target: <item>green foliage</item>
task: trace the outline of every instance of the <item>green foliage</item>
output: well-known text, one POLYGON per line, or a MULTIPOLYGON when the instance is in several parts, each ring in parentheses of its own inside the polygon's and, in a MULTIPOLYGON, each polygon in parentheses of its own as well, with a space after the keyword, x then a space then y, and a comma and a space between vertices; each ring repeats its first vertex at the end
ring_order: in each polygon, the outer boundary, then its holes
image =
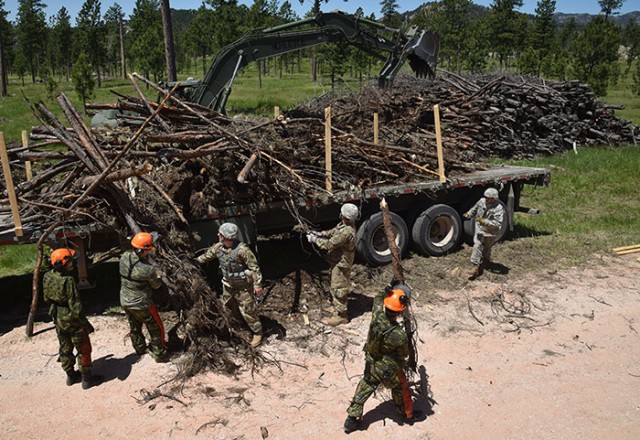
POLYGON ((588 23, 576 41, 574 53, 573 71, 577 79, 590 83, 597 96, 606 96, 608 86, 611 82, 615 83, 619 70, 617 65, 618 49, 621 37, 620 28, 603 16, 597 16, 588 23))
POLYGON ((105 67, 112 77, 121 77, 122 70, 120 36, 120 27, 124 18, 124 13, 121 7, 118 3, 114 3, 107 11, 104 16, 104 21, 105 37, 104 39, 105 55, 104 59, 105 67))
POLYGON ((158 2, 154 0, 136 0, 136 4, 129 22, 131 29, 127 36, 129 47, 129 53, 133 59, 136 69, 143 73, 147 77, 152 77, 157 81, 164 76, 164 70, 165 66, 162 22, 158 2))
POLYGON ((533 73, 539 76, 543 70, 543 67, 549 68, 550 64, 549 60, 555 39, 556 23, 553 17, 556 5, 556 0, 540 0, 537 5, 529 45, 528 49, 532 55, 533 67, 529 73, 533 73))
POLYGON ((54 66, 58 68, 65 73, 66 79, 69 80, 71 66, 73 33, 71 24, 71 20, 67 9, 63 6, 56 15, 53 20, 53 26, 51 34, 51 40, 52 52, 51 56, 54 66))
POLYGON ((397 0, 383 0, 380 2, 381 8, 381 22, 387 26, 394 28, 399 28, 402 22, 402 20, 398 11, 399 6, 397 0))
POLYGON ((72 78, 75 90, 79 98, 83 104, 95 97, 95 82, 93 78, 93 72, 91 67, 87 60, 87 58, 84 53, 81 53, 76 60, 72 72, 72 78))
POLYGON ((17 22, 18 52, 22 52, 25 58, 26 66, 31 74, 32 82, 35 82, 37 73, 40 69, 40 64, 46 57, 45 51, 46 35, 46 25, 44 9, 45 4, 38 0, 19 0, 19 5, 17 17, 17 22))
POLYGON ((6 246, 0 246, 0 278, 11 276, 28 274, 33 272, 35 263, 37 256, 37 249, 35 245, 10 245, 6 246))
MULTIPOLYGON (((448 70, 456 71, 460 73, 463 66, 463 60, 467 60, 474 55, 469 52, 471 47, 477 48, 479 41, 473 35, 477 28, 475 25, 473 30, 470 13, 472 3, 471 0, 443 0, 424 14, 425 20, 423 27, 427 29, 433 29, 442 36, 439 60, 441 66, 446 63, 448 70)), ((487 52, 479 52, 484 55, 487 52)))
POLYGON ((50 101, 54 101, 55 98, 57 94, 58 84, 55 80, 53 75, 51 71, 46 77, 44 81, 47 95, 47 99, 50 101))
POLYGON ((489 28, 492 50, 497 54, 501 67, 504 68, 509 57, 510 57, 520 50, 522 41, 526 33, 526 23, 522 18, 518 16, 515 9, 523 6, 523 0, 494 0, 489 17, 489 28))

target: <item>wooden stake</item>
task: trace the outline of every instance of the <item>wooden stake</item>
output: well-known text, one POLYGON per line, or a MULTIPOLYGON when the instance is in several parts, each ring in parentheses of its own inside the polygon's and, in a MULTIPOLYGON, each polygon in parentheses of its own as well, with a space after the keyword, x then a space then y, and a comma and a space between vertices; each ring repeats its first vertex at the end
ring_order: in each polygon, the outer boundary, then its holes
MULTIPOLYGON (((32 178, 32 166, 31 161, 25 161, 25 165, 26 175, 27 180, 31 180, 32 178)), ((23 147, 28 147, 28 140, 27 131, 23 129, 22 134, 22 143, 23 147)))
POLYGON ((373 116, 373 123, 374 137, 374 141, 373 141, 375 145, 378 145, 379 141, 379 123, 378 114, 376 111, 373 116))
POLYGON ((637 247, 639 248, 625 250, 616 252, 616 255, 623 255, 640 252, 640 247, 637 247))
POLYGON ((624 251, 627 250, 640 248, 640 244, 636 244, 638 245, 633 245, 620 247, 614 248, 613 249, 614 252, 624 251))
POLYGON ((6 187, 9 198, 15 229, 15 235, 22 238, 23 234, 22 225, 14 186, 12 178, 10 166, 6 147, 3 132, 0 132, 0 159, 2 160, 2 164, 6 187))
POLYGON ((433 108, 434 110, 434 116, 436 137, 437 149, 438 163, 438 167, 439 179, 441 183, 446 183, 446 178, 444 168, 444 164, 442 142, 440 119, 439 105, 435 104, 433 108))
POLYGON ((280 115, 280 110, 279 106, 275 105, 277 106, 274 106, 274 118, 277 119, 280 115))
POLYGON ((327 192, 332 193, 332 162, 331 125, 331 108, 327 107, 325 110, 325 156, 326 178, 326 188, 327 192))

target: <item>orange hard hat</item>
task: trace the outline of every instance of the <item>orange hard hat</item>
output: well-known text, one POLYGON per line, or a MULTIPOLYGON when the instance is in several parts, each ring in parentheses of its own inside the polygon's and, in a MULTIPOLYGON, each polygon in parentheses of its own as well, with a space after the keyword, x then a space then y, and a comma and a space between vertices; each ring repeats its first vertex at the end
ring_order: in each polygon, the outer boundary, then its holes
POLYGON ((67 262, 75 256, 75 250, 66 248, 58 248, 51 253, 50 260, 52 266, 56 267, 60 267, 64 266, 67 262))
POLYGON ((153 249, 154 239, 152 234, 144 232, 139 232, 131 239, 131 244, 134 248, 139 249, 153 249))
POLYGON ((393 289, 390 294, 385 297, 384 302, 384 306, 388 309, 395 312, 401 312, 405 310, 408 301, 408 297, 403 289, 393 289))

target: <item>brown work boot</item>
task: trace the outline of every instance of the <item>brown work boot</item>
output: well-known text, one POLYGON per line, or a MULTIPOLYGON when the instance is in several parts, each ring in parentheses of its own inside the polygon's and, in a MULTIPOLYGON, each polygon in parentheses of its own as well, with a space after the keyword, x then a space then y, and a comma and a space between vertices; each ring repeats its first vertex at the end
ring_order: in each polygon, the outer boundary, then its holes
POLYGON ((254 334, 252 339, 250 343, 253 348, 255 348, 259 346, 261 344, 262 340, 262 334, 254 334))
POLYGON ((339 314, 335 314, 337 315, 332 316, 327 322, 328 325, 333 326, 337 326, 343 324, 347 324, 349 321, 347 317, 343 315, 339 314))
POLYGON ((475 279, 480 275, 481 271, 480 265, 474 265, 472 269, 470 270, 469 275, 469 280, 473 280, 475 279))

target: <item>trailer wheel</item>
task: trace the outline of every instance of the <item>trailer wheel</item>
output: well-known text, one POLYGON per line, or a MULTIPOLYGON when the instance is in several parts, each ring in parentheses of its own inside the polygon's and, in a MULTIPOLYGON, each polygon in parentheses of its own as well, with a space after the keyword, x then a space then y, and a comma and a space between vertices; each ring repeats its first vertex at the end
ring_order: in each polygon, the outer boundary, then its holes
MULTIPOLYGON (((465 219, 463 224, 464 234, 464 240, 469 246, 473 245, 473 241, 475 232, 475 223, 474 219, 465 219)), ((505 203, 498 199, 498 203, 502 205, 504 210, 504 218, 500 230, 496 239, 496 242, 502 241, 506 236, 508 228, 508 211, 505 203)))
POLYGON ((434 256, 442 256, 448 254, 458 246, 462 235, 462 223, 458 212, 450 206, 439 204, 430 207, 423 211, 417 219, 412 229, 412 238, 417 250, 423 254, 434 256))
MULTIPOLYGON (((356 249, 358 256, 368 264, 373 266, 377 266, 387 264, 391 262, 392 258, 385 233, 382 213, 379 212, 373 215, 363 222, 358 229, 356 236, 356 249)), ((401 254, 406 251, 409 241, 409 237, 408 228, 404 220, 397 214, 390 212, 392 226, 396 234, 396 243, 401 254)))

